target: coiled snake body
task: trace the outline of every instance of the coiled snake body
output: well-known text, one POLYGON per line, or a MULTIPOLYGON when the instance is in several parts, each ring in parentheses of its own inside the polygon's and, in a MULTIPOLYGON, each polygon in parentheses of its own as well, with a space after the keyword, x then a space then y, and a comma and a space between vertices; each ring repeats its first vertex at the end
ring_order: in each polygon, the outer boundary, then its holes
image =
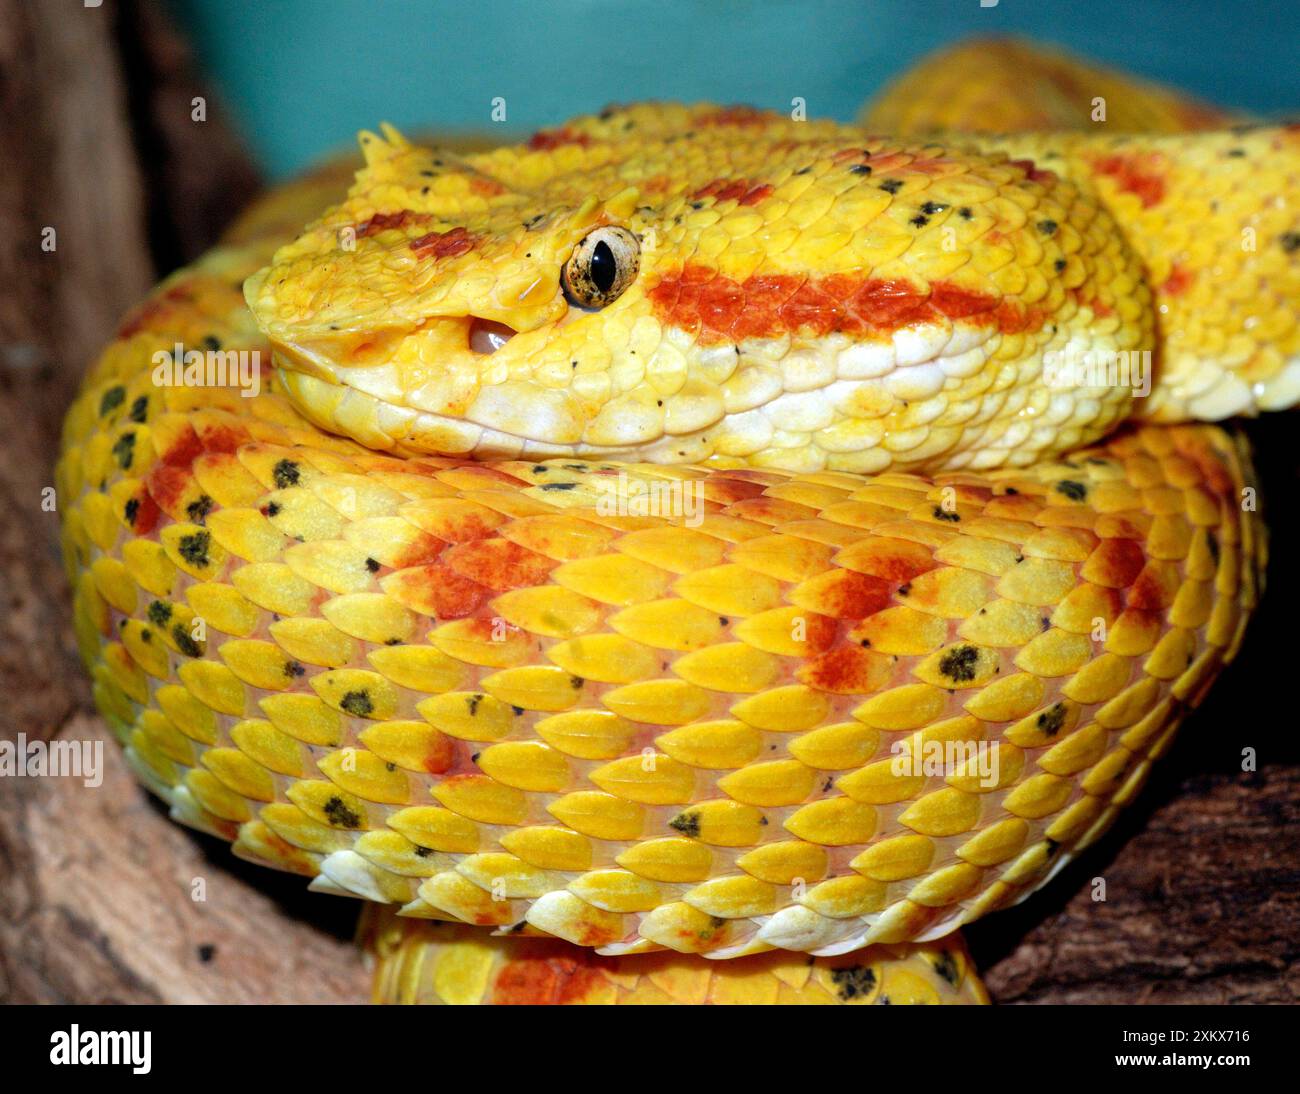
MULTIPOLYGON (((361 136, 366 160, 346 197, 294 236, 334 196, 328 172, 265 199, 212 252, 170 278, 122 324, 69 412, 58 483, 79 643, 99 705, 138 775, 184 822, 232 840, 236 853, 418 917, 477 926, 374 924, 382 996, 460 1001, 883 1001, 984 999, 958 941, 912 947, 1029 894, 1110 825, 1238 643, 1256 596, 1264 544, 1242 441, 1202 420, 1289 406, 1300 392, 1298 134, 1271 128, 1121 137, 1089 133, 883 138, 872 131, 730 108, 641 105, 577 119, 517 147, 466 155, 416 147, 392 130, 361 136), (212 367, 256 350, 259 370, 214 377, 212 367)), ((876 107, 896 125, 962 121, 916 104, 915 78, 876 107)))

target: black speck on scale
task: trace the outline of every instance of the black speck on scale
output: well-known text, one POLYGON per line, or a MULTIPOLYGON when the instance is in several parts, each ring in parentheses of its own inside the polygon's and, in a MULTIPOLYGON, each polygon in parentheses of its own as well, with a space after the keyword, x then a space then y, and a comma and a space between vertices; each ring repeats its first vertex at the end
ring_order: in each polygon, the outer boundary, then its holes
POLYGON ((969 682, 975 679, 979 658, 979 652, 977 648, 967 645, 953 648, 941 657, 938 670, 946 677, 957 682, 969 682))
POLYGON ((283 489, 296 485, 300 482, 301 472, 299 467, 294 461, 287 459, 282 459, 275 464, 272 470, 273 480, 277 488, 283 489))

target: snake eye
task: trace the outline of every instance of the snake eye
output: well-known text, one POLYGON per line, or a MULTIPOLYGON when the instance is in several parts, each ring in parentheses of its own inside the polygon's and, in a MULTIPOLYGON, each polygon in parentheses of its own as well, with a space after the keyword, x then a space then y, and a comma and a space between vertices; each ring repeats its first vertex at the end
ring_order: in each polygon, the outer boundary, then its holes
POLYGON ((594 230, 580 240, 562 270, 562 284, 566 300, 577 306, 593 310, 603 308, 618 298, 634 280, 639 268, 639 242, 634 234, 622 227, 602 227, 594 230))

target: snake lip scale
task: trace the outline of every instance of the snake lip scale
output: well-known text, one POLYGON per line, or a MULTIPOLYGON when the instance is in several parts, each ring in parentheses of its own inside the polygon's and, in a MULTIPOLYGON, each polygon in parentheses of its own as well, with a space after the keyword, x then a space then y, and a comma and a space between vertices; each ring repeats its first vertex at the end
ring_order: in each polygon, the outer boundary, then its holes
POLYGON ((1017 115, 1002 90, 1007 73, 1058 91, 1078 79, 1124 79, 1007 42, 970 49, 906 77, 855 127, 702 104, 637 104, 571 120, 520 145, 480 152, 421 147, 388 126, 361 135, 362 165, 327 168, 262 199, 211 252, 169 278, 123 321, 68 413, 57 483, 78 643, 98 704, 134 771, 180 821, 230 840, 236 853, 370 903, 362 936, 379 959, 375 998, 428 1002, 987 1002, 955 929, 1028 896, 1107 830, 1238 646, 1258 597, 1267 550, 1245 438, 1217 420, 1289 407, 1300 395, 1300 135, 1291 127, 1242 126, 1152 86, 1125 84, 1125 136, 1017 115), (186 383, 192 350, 260 366, 229 383, 186 383), (1007 132, 986 135, 957 115, 964 88, 1007 132), (1050 368, 1114 360, 1154 363, 1139 377, 1050 368))

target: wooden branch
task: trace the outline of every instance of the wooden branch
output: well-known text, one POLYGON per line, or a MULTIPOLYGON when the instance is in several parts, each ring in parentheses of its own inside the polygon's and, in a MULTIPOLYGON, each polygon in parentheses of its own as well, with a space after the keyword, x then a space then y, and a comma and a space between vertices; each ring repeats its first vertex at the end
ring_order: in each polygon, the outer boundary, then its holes
POLYGON ((3 564, 4 641, 0 645, 0 686, 6 699, 0 725, 44 735, 63 722, 88 694, 67 636, 66 615, 57 597, 65 582, 54 546, 57 514, 41 511, 41 491, 53 483, 51 468, 60 419, 85 363, 126 307, 148 288, 153 278, 143 222, 144 193, 141 174, 132 152, 118 57, 107 12, 0 0, 0 164, 0 426, 0 512, 0 560, 3 564))
POLYGON ((104 740, 106 777, 102 786, 93 789, 72 778, 12 780, 0 818, 0 853, 6 881, 0 895, 0 999, 9 1002, 150 1002, 195 1003, 360 1002, 368 999, 368 975, 352 939, 358 902, 307 892, 305 880, 241 863, 223 842, 181 828, 169 820, 162 806, 137 786, 99 718, 78 712, 60 730, 63 738, 104 740), (198 880, 205 900, 193 900, 198 880))
POLYGON ((1267 769, 1259 776, 1190 775, 1184 779, 1161 780, 1173 795, 1147 816, 1130 818, 1119 833, 1019 909, 991 917, 971 928, 967 935, 993 997, 999 1002, 1102 1003, 1295 1003, 1300 997, 1300 859, 1292 833, 1300 822, 1300 775, 1294 766, 1267 769), (1093 877, 1106 881, 1106 902, 1092 901, 1093 877))

